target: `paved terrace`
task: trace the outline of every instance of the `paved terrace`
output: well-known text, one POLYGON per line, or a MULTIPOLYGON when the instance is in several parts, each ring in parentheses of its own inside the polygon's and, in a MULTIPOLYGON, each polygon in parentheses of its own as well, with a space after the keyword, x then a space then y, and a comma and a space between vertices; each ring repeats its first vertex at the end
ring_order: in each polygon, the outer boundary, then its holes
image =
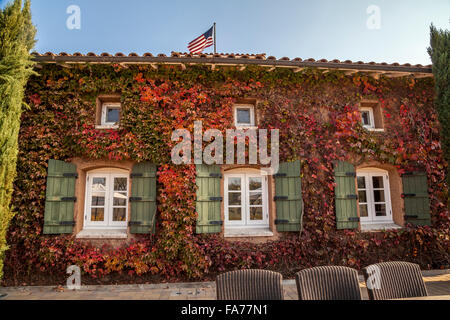
MULTIPOLYGON (((75 291, 62 287, 45 286, 25 287, 0 287, 0 292, 9 294, 3 300, 216 300, 215 282, 194 282, 192 283, 177 283, 155 284, 133 285, 110 285, 84 286, 79 290, 75 291)), ((430 296, 446 295, 450 295, 450 269, 444 270, 423 271, 423 277, 427 287, 430 296)), ((295 280, 283 280, 285 296, 285 300, 297 300, 298 298, 296 289, 295 280)), ((362 276, 360 276, 360 285, 364 299, 368 299, 367 290, 362 276)))

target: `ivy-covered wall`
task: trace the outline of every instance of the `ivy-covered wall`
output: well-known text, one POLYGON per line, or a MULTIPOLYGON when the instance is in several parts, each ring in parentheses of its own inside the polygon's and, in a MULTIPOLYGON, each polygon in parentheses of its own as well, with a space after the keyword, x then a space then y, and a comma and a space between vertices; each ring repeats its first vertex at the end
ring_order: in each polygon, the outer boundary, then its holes
POLYGON ((9 232, 8 240, 11 247, 5 262, 5 283, 22 283, 32 275, 64 274, 67 265, 78 264, 91 278, 129 276, 129 281, 137 281, 145 275, 156 275, 173 279, 183 277, 198 279, 236 268, 265 268, 279 271, 288 276, 305 267, 328 264, 345 265, 358 269, 371 263, 388 260, 404 260, 418 263, 424 268, 448 267, 450 263, 449 218, 446 201, 445 164, 442 159, 437 119, 433 106, 433 83, 432 79, 382 78, 378 80, 357 74, 349 77, 338 71, 325 73, 308 69, 303 74, 281 69, 270 72, 261 67, 249 67, 242 72, 234 68, 212 70, 205 66, 189 66, 185 71, 176 66, 162 66, 157 70, 147 66, 94 65, 85 64, 66 68, 55 65, 44 65, 28 84, 26 96, 31 108, 23 114, 20 135, 20 149, 13 201, 16 214, 9 232), (203 120, 203 129, 214 128, 224 130, 232 127, 232 105, 239 98, 256 98, 260 128, 278 128, 280 132, 280 161, 302 160, 302 189, 305 208, 304 229, 301 234, 287 233, 279 240, 268 243, 227 242, 218 235, 195 235, 195 165, 176 166, 170 163, 171 135, 175 128, 193 129, 193 120, 203 120), (156 236, 143 236, 121 248, 98 248, 68 236, 42 236, 47 159, 69 160, 73 158, 151 161, 158 164, 158 220, 156 236), (432 227, 407 227, 396 231, 373 233, 337 230, 335 225, 333 160, 349 160, 357 164, 372 160, 398 167, 399 173, 419 167, 427 172, 431 203, 432 227), (123 107, 120 130, 95 130, 96 99, 98 94, 121 93, 123 107), (385 132, 370 132, 361 127, 357 107, 362 98, 380 101, 384 118, 385 132))

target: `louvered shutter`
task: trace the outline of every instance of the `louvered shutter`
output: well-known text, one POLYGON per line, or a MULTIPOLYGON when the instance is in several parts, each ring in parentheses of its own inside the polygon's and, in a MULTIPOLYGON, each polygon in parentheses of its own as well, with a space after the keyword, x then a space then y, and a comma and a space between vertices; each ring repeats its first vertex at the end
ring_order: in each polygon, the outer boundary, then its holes
POLYGON ((355 179, 356 175, 355 167, 351 163, 340 161, 335 164, 335 199, 336 217, 337 229, 354 229, 358 227, 359 218, 357 212, 357 200, 355 179))
POLYGON ((130 233, 135 234, 145 234, 154 233, 155 229, 155 222, 157 206, 156 205, 156 194, 157 190, 156 185, 156 167, 154 164, 147 162, 143 162, 134 165, 131 174, 131 181, 132 187, 130 200, 131 210, 131 219, 129 223, 130 229, 130 233))
POLYGON ((220 192, 220 185, 222 176, 220 166, 218 165, 196 165, 196 173, 197 171, 196 179, 197 191, 196 208, 198 215, 196 227, 196 233, 220 233, 222 228, 223 221, 221 219, 221 204, 222 198, 220 192))
POLYGON ((402 175, 403 191, 402 197, 404 198, 405 216, 405 221, 414 225, 422 226, 423 225, 431 225, 430 206, 427 181, 427 176, 425 172, 409 172, 402 175))
POLYGON ((283 232, 288 231, 300 231, 302 227, 303 205, 302 198, 301 179, 300 174, 301 168, 301 164, 299 160, 292 162, 280 163, 278 172, 275 176, 275 186, 276 216, 275 223, 277 227, 277 231, 283 232))
POLYGON ((62 161, 50 159, 48 162, 48 168, 44 220, 44 225, 43 234, 69 234, 73 232, 74 220, 74 204, 76 200, 75 193, 75 183, 78 176, 77 174, 76 165, 62 161))

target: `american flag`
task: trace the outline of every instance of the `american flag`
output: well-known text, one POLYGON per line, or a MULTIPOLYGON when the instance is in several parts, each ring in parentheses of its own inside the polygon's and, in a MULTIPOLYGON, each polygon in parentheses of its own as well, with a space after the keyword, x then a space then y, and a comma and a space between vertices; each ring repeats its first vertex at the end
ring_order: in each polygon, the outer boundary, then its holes
POLYGON ((211 46, 214 44, 213 33, 213 27, 211 27, 208 31, 203 34, 192 41, 188 44, 188 48, 191 54, 195 54, 202 53, 202 51, 206 48, 211 46))

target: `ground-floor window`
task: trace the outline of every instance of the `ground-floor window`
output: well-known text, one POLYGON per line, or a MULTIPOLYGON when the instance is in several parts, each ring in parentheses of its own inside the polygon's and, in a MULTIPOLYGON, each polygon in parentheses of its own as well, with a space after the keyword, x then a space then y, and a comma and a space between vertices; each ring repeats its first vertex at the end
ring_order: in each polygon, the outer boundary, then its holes
POLYGON ((84 229, 126 229, 127 225, 128 201, 128 193, 129 177, 128 173, 123 170, 116 170, 103 169, 92 171, 87 174, 86 189, 86 197, 84 221, 84 229))
POLYGON ((225 222, 225 228, 231 229, 236 228, 269 228, 269 223, 267 185, 267 176, 263 176, 255 173, 231 173, 225 175, 224 184, 225 198, 224 196, 225 222))
POLYGON ((393 223, 388 171, 378 169, 362 169, 357 171, 357 182, 358 194, 359 208, 361 224, 382 223, 393 223))

